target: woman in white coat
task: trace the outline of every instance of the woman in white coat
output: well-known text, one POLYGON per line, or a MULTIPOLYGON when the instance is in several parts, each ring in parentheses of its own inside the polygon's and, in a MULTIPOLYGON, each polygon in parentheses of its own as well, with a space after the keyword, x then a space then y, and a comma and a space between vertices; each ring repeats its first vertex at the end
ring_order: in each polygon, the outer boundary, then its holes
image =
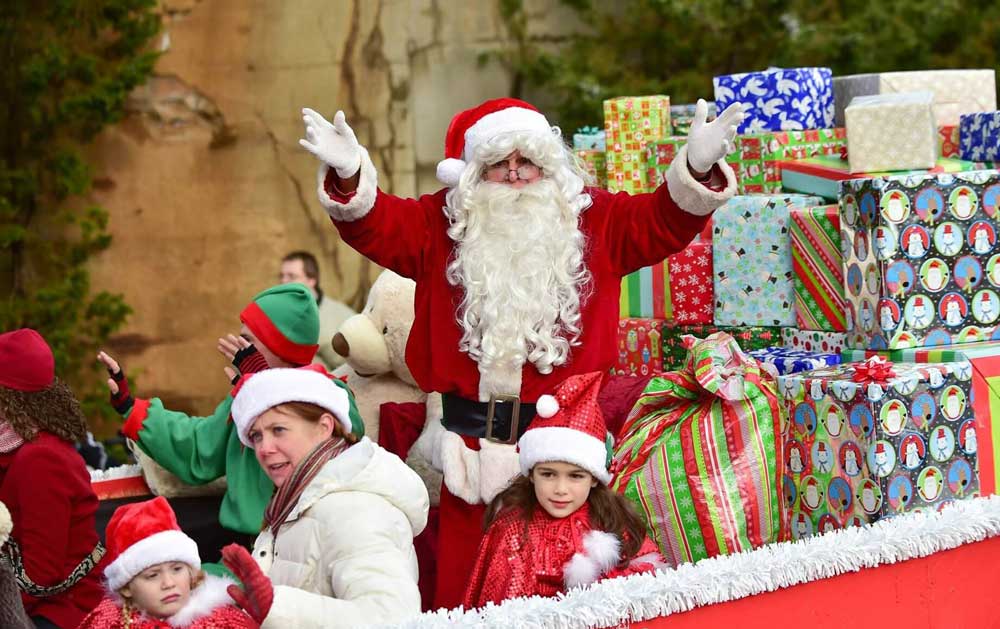
POLYGON ((420 613, 420 597, 417 585, 418 567, 412 539, 425 527, 429 504, 428 494, 420 477, 395 456, 363 436, 364 428, 346 384, 331 378, 317 366, 294 369, 269 369, 253 375, 240 385, 231 411, 241 442, 253 449, 258 462, 277 488, 265 514, 265 520, 250 557, 243 548, 227 548, 223 557, 244 584, 245 591, 235 591, 238 601, 266 628, 351 626, 399 621, 420 613))

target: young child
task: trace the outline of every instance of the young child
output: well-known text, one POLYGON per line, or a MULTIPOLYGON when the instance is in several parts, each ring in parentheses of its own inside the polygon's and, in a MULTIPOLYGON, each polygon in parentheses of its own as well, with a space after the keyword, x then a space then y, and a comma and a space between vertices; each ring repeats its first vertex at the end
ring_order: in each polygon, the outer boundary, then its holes
POLYGON ((110 594, 83 620, 78 629, 166 629, 175 627, 189 629, 256 629, 258 625, 234 603, 227 590, 234 581, 204 574, 196 543, 180 530, 173 511, 164 497, 157 497, 152 500, 124 505, 116 510, 107 527, 107 547, 112 560, 105 570, 105 577, 110 594))
POLYGON ((655 570, 666 564, 646 534, 644 523, 624 498, 608 489, 610 452, 604 421, 597 401, 602 374, 595 372, 567 378, 555 396, 541 396, 536 406, 538 416, 518 442, 521 475, 494 500, 486 514, 487 529, 464 599, 465 608, 474 608, 512 598, 533 595, 552 596, 567 589, 611 577, 655 570))

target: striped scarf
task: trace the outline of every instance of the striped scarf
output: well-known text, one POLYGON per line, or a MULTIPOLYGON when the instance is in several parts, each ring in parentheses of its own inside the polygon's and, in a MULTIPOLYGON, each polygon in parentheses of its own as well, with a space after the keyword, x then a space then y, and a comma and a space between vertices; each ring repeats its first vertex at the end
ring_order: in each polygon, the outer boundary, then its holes
POLYGON ((304 490, 314 478, 325 464, 347 449, 348 445, 342 438, 326 440, 320 444, 297 466, 288 480, 276 490, 265 511, 262 530, 270 528, 273 535, 277 536, 278 531, 297 503, 304 490))

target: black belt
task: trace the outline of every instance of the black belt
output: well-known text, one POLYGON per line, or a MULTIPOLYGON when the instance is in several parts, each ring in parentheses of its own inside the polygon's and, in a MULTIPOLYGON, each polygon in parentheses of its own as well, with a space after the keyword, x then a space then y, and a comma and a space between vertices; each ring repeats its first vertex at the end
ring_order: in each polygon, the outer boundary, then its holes
POLYGON ((499 443, 514 444, 525 431, 535 415, 535 403, 521 403, 519 396, 509 395, 493 395, 489 402, 472 401, 456 395, 442 393, 443 411, 442 425, 449 431, 468 436, 487 439, 499 443))

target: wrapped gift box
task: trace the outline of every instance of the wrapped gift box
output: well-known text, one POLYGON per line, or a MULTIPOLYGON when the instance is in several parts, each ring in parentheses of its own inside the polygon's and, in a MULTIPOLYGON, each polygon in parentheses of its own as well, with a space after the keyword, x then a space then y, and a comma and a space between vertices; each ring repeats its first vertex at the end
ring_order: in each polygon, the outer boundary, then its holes
POLYGON ((844 112, 854 97, 871 95, 920 91, 931 91, 934 98, 933 111, 937 125, 957 125, 961 114, 982 111, 992 111, 997 109, 995 71, 991 69, 963 70, 942 70, 899 72, 853 75, 838 77, 833 80, 837 126, 844 125, 844 112))
POLYGON ((606 188, 607 180, 607 172, 605 156, 605 151, 596 149, 579 149, 574 151, 582 163, 587 173, 591 175, 594 179, 596 186, 600 188, 606 188))
POLYGON ((827 205, 810 208, 793 208, 790 212, 790 231, 794 280, 794 294, 796 327, 807 330, 846 331, 846 300, 844 296, 843 259, 841 248, 839 205, 827 205))
POLYGON ((845 257, 845 283, 848 306, 848 344, 855 349, 899 349, 908 347, 946 345, 987 340, 996 331, 1000 309, 1000 250, 997 246, 998 226, 994 219, 1000 206, 1000 173, 993 170, 949 174, 898 176, 842 182, 841 197, 842 246, 845 257))
POLYGON ((786 502, 791 505, 791 528, 794 537, 873 520, 890 515, 938 506, 947 500, 977 495, 976 454, 965 450, 961 439, 974 423, 970 392, 972 369, 968 362, 942 363, 920 365, 883 363, 881 368, 873 363, 852 363, 779 377, 779 387, 787 406, 791 427, 785 449, 788 473, 784 481, 786 502))
MULTIPOLYGON (((694 118, 696 104, 681 104, 679 105, 671 105, 670 109, 672 129, 672 134, 676 136, 687 136, 694 118)), ((708 108, 706 122, 714 120, 716 116, 715 102, 707 102, 708 108)))
POLYGON ((606 142, 605 131, 597 127, 582 127, 573 134, 573 148, 576 150, 598 150, 602 152, 606 150, 606 142))
POLYGON ((604 101, 607 181, 608 190, 614 192, 625 191, 631 194, 643 193, 651 190, 646 178, 646 147, 650 142, 669 137, 671 132, 669 97, 660 95, 616 98, 604 101))
POLYGON ((613 372, 618 375, 638 375, 645 376, 663 372, 661 332, 664 324, 663 320, 644 318, 629 318, 619 320, 617 345, 618 349, 617 361, 613 372))
POLYGON ((780 329, 781 339, 781 344, 786 347, 808 351, 825 352, 840 352, 845 348, 847 340, 847 333, 804 330, 793 327, 784 327, 780 329))
POLYGON ((998 494, 998 471, 1000 471, 1000 355, 995 354, 987 357, 979 357, 971 360, 972 372, 972 402, 976 425, 971 429, 966 425, 959 426, 957 438, 962 450, 977 455, 979 483, 982 495, 998 494))
POLYGON ((748 116, 738 129, 738 133, 759 133, 769 131, 779 131, 813 129, 823 129, 833 127, 833 104, 832 71, 828 68, 794 68, 790 69, 774 69, 758 72, 717 76, 713 80, 717 110, 721 113, 734 102, 746 104, 748 116))
POLYGON ((828 366, 839 364, 841 360, 840 353, 830 352, 825 353, 792 349, 786 347, 776 346, 748 352, 752 357, 761 362, 773 365, 779 374, 783 375, 812 370, 828 366))
POLYGON ((932 113, 933 94, 929 92, 906 93, 856 97, 845 111, 849 165, 852 173, 888 170, 924 169, 934 167, 937 157, 937 132, 932 113))
POLYGON ((788 191, 816 195, 834 201, 838 200, 840 182, 850 179, 864 179, 896 175, 959 172, 991 168, 993 164, 964 161, 952 158, 939 158, 933 168, 908 171, 857 173, 851 174, 847 158, 829 155, 781 162, 780 167, 783 188, 788 191))
POLYGON ((938 154, 939 158, 958 158, 959 154, 960 134, 958 125, 949 125, 945 126, 938 126, 938 154))
POLYGON ((743 351, 747 352, 772 346, 777 344, 780 337, 780 327, 753 326, 721 327, 710 325, 695 325, 681 326, 668 324, 663 327, 662 332, 663 349, 662 358, 664 371, 676 370, 682 367, 687 356, 687 351, 682 340, 682 336, 689 335, 699 338, 704 338, 716 332, 725 332, 735 339, 743 351))
POLYGON ((872 357, 878 356, 893 362, 916 363, 928 363, 970 361, 979 358, 996 356, 1000 355, 1000 341, 995 340, 933 347, 919 347, 891 350, 869 350, 845 348, 841 353, 842 361, 847 362, 860 362, 872 357))
POLYGON ((646 148, 645 162, 647 171, 646 180, 649 187, 653 189, 665 181, 666 173, 679 151, 688 142, 686 137, 673 136, 650 142, 646 148))
POLYGON ((822 205, 821 199, 802 195, 780 195, 776 196, 737 196, 713 213, 713 263, 715 302, 714 320, 716 325, 740 326, 744 325, 795 326, 794 284, 788 223, 790 209, 822 205))
POLYGON ((667 259, 670 285, 671 321, 680 325, 688 325, 712 323, 714 298, 712 275, 712 243, 700 241, 691 243, 683 250, 667 259))
POLYGON ((668 261, 664 261, 655 265, 644 267, 622 278, 620 296, 620 317, 624 319, 633 317, 648 318, 670 319, 673 315, 673 308, 671 296, 671 287, 668 261))
POLYGON ((995 161, 1000 160, 1000 110, 983 113, 975 113, 961 116, 960 129, 960 157, 967 160, 982 161, 995 161))

